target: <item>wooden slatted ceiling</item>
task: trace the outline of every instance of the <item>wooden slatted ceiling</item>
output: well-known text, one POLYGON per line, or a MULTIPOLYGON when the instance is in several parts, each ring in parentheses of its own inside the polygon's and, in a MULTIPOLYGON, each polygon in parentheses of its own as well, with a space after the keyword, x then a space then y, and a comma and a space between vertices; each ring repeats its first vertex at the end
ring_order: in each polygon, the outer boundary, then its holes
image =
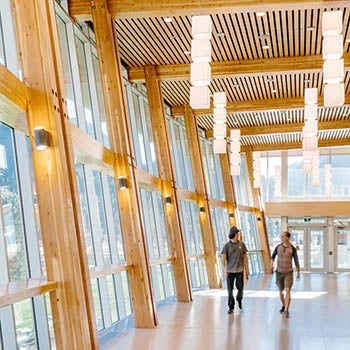
MULTIPOLYGON (((212 62, 264 58, 300 56, 321 54, 322 43, 321 20, 324 9, 323 6, 316 9, 293 9, 267 12, 266 16, 258 17, 253 12, 237 13, 229 13, 212 15, 213 33, 211 41, 212 45, 212 62), (265 50, 261 47, 265 44, 269 45, 269 49, 265 50)), ((163 18, 119 18, 115 20, 115 26, 123 59, 128 66, 142 66, 148 64, 171 64, 190 63, 190 56, 184 54, 184 51, 190 51, 191 45, 191 15, 186 16, 173 16, 172 23, 165 23, 163 18)), ((343 6, 335 8, 343 11, 344 34, 345 38, 349 33, 350 11, 348 7, 343 6)), ((349 50, 349 43, 345 49, 349 50)))
MULTIPOLYGON (((230 1, 220 2, 213 0, 212 2, 200 1, 202 7, 211 13, 213 28, 212 43, 212 79, 210 87, 211 93, 218 91, 226 91, 228 103, 232 106, 238 105, 238 111, 233 107, 228 114, 228 128, 252 128, 261 126, 276 125, 286 126, 303 122, 303 97, 305 87, 317 87, 322 106, 323 99, 322 48, 322 37, 321 26, 323 11, 343 10, 343 29, 346 70, 344 79, 347 103, 344 107, 319 109, 319 121, 349 120, 350 88, 350 42, 345 39, 350 39, 350 1, 294 1, 261 1, 258 6, 256 1, 230 1), (224 63, 230 61, 239 64, 231 67, 232 71, 225 70, 225 65, 215 66, 215 63, 224 63), (266 16, 258 17, 254 12, 263 8, 267 10, 266 16), (244 62, 250 62, 243 71, 239 71, 244 62), (224 6, 229 6, 230 10, 219 11, 224 6), (247 110, 242 109, 242 103, 246 103, 247 110), (303 57, 302 62, 294 59, 298 57, 303 57), (269 49, 263 49, 262 45, 268 45, 269 49), (288 60, 276 62, 276 58, 288 60), (267 110, 261 111, 263 104, 267 110), (248 69, 251 65, 253 73, 248 69)), ((162 66, 162 79, 161 84, 163 96, 171 107, 181 107, 189 102, 189 65, 192 58, 184 51, 190 51, 191 43, 191 16, 197 13, 193 4, 182 1, 168 3, 170 12, 157 13, 158 9, 152 10, 148 3, 140 1, 127 8, 125 0, 116 1, 109 0, 110 9, 115 16, 115 26, 121 58, 131 73, 133 68, 141 68, 146 65, 162 66), (172 15, 173 22, 165 23, 163 18, 172 15), (140 11, 142 7, 144 13, 138 12, 134 17, 130 14, 133 10, 140 11), (193 10, 184 11, 187 6, 193 10)), ((259 135, 245 136, 245 143, 265 145, 269 143, 279 145, 286 143, 293 144, 300 142, 300 133, 286 133, 282 135, 259 135)), ((195 112, 199 127, 210 132, 213 126, 212 114, 195 112)), ((327 135, 347 138, 346 133, 332 131, 323 131, 325 140, 327 135)), ((164 2, 152 1, 153 5, 163 9, 164 2)), ((81 13, 85 3, 78 5, 72 0, 81 13)))

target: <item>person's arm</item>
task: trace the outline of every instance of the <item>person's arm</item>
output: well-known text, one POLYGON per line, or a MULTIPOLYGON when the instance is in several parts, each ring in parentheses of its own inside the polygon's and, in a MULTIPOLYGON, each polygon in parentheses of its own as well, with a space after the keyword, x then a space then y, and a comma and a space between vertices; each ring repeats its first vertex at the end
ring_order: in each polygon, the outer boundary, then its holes
POLYGON ((223 252, 221 252, 222 262, 223 270, 225 274, 226 276, 227 274, 227 261, 226 254, 223 252))
POLYGON ((296 278, 300 278, 300 267, 297 251, 295 247, 293 245, 293 256, 296 269, 297 274, 296 278))
POLYGON ((277 248, 276 246, 271 257, 270 262, 270 268, 272 274, 274 270, 274 260, 277 254, 277 248))
POLYGON ((246 252, 243 256, 244 270, 245 273, 244 276, 247 281, 249 278, 249 270, 248 257, 246 252))

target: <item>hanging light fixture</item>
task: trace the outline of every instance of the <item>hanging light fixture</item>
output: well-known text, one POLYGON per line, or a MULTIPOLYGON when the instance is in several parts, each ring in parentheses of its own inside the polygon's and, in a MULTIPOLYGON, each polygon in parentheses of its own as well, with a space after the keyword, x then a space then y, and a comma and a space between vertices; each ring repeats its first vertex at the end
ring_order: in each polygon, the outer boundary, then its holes
POLYGON ((192 109, 209 109, 210 105, 210 94, 209 87, 207 86, 191 86, 190 89, 190 105, 192 109))
POLYGON ((325 36, 335 36, 341 34, 342 30, 342 11, 327 11, 323 13, 322 20, 322 35, 325 36))
POLYGON ((324 87, 324 106, 343 106, 345 102, 345 90, 344 83, 340 83, 342 84, 326 84, 324 87))
POLYGON ((214 139, 213 142, 213 152, 216 154, 225 154, 227 150, 227 143, 225 139, 214 139))
POLYGON ((222 123, 226 122, 226 108, 214 108, 213 113, 213 117, 214 123, 222 123))
POLYGON ((342 59, 344 50, 343 46, 342 23, 342 11, 327 11, 323 13, 322 22, 322 32, 323 38, 322 49, 322 53, 324 61, 323 65, 324 85, 324 106, 342 106, 345 101, 345 91, 343 82, 344 80, 344 60, 342 59))
POLYGON ((305 88, 304 93, 304 101, 305 105, 311 104, 316 105, 318 101, 317 90, 317 88, 305 88))
POLYGON ((215 139, 222 139, 226 138, 226 123, 215 123, 213 129, 213 135, 215 139))
POLYGON ((198 63, 207 63, 211 62, 211 44, 209 40, 197 39, 193 39, 191 42, 191 57, 193 62, 198 63))
POLYGON ((213 97, 213 101, 214 107, 219 108, 225 108, 226 106, 226 93, 224 92, 214 92, 213 97))
POLYGON ((208 109, 210 106, 210 92, 209 88, 211 77, 211 70, 209 62, 211 61, 211 46, 210 42, 212 26, 210 15, 203 16, 192 16, 192 32, 191 53, 192 61, 190 71, 190 79, 191 85, 190 92, 190 105, 192 109, 208 109))
POLYGON ((209 40, 211 39, 212 31, 212 24, 210 15, 202 15, 198 16, 192 16, 192 35, 193 39, 204 39, 209 40))
POLYGON ((194 86, 208 86, 210 83, 211 75, 211 71, 210 64, 208 63, 191 63, 190 72, 190 81, 193 87, 194 86))

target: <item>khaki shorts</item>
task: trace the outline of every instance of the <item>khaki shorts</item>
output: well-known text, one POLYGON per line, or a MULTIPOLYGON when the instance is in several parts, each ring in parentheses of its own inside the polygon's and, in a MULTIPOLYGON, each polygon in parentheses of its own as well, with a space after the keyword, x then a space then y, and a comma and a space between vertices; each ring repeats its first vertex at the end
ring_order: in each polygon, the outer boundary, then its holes
POLYGON ((276 283, 279 289, 279 290, 283 290, 286 288, 291 288, 293 284, 293 271, 292 271, 285 273, 281 273, 276 271, 276 283))

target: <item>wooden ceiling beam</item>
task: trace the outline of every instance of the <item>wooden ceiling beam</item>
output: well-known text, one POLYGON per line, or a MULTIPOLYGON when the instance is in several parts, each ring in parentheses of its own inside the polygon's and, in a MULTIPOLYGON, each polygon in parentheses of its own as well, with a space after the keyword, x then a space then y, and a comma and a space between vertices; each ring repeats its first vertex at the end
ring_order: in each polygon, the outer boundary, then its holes
MULTIPOLYGON (((286 133, 301 132, 304 125, 304 123, 290 123, 292 124, 273 125, 269 125, 249 127, 240 128, 241 136, 255 136, 269 134, 279 134, 286 133)), ((338 120, 336 121, 326 121, 318 123, 318 131, 326 130, 350 129, 350 124, 348 120, 338 120)), ((213 138, 213 130, 206 130, 206 138, 213 138)), ((227 135, 229 136, 230 131, 228 128, 227 135)))
MULTIPOLYGON (((237 61, 215 62, 210 63, 211 67, 211 75, 212 79, 219 78, 228 78, 233 77, 237 78, 247 76, 261 76, 277 74, 308 73, 322 72, 323 68, 323 60, 322 55, 314 55, 312 56, 306 56, 286 57, 266 59, 242 60, 237 61)), ((190 64, 180 64, 178 65, 164 65, 155 67, 157 76, 161 81, 190 80, 190 64)), ((128 68, 128 78, 131 82, 138 83, 144 83, 145 79, 143 67, 128 68)), ((345 69, 350 69, 350 53, 343 54, 345 69)))
MULTIPOLYGON (((213 14, 230 13, 240 13, 250 11, 252 12, 257 11, 281 10, 293 8, 300 9, 305 9, 317 7, 324 8, 327 6, 335 7, 348 5, 348 0, 333 0, 329 5, 327 1, 321 0, 262 0, 258 1, 254 0, 203 0, 197 1, 179 0, 175 1, 153 0, 154 1, 142 0, 135 1, 127 0, 107 0, 110 13, 113 18, 132 18, 161 17, 185 15, 205 15, 209 13, 213 14)), ((91 9, 94 4, 92 0, 68 0, 70 14, 79 20, 91 20, 91 9)))
MULTIPOLYGON (((241 152, 250 151, 262 151, 260 152, 269 151, 283 150, 298 149, 302 149, 302 142, 294 142, 292 143, 279 143, 259 145, 245 146, 241 146, 241 152)), ((338 139, 318 140, 318 148, 326 148, 346 146, 350 146, 350 138, 345 138, 343 139, 338 139)))
MULTIPOLYGON (((269 100, 257 100, 253 101, 233 102, 228 102, 226 108, 227 114, 239 113, 248 112, 255 112, 272 111, 283 110, 300 109, 304 108, 305 104, 303 97, 298 97, 294 98, 285 98, 269 100)), ((184 116, 184 106, 171 106, 171 115, 174 117, 179 117, 184 116)), ((213 115, 213 106, 209 109, 199 109, 193 111, 196 116, 207 115, 213 115)), ((345 94, 345 105, 350 105, 350 94, 345 94)), ((320 107, 323 106, 323 98, 319 96, 318 104, 320 107)))

